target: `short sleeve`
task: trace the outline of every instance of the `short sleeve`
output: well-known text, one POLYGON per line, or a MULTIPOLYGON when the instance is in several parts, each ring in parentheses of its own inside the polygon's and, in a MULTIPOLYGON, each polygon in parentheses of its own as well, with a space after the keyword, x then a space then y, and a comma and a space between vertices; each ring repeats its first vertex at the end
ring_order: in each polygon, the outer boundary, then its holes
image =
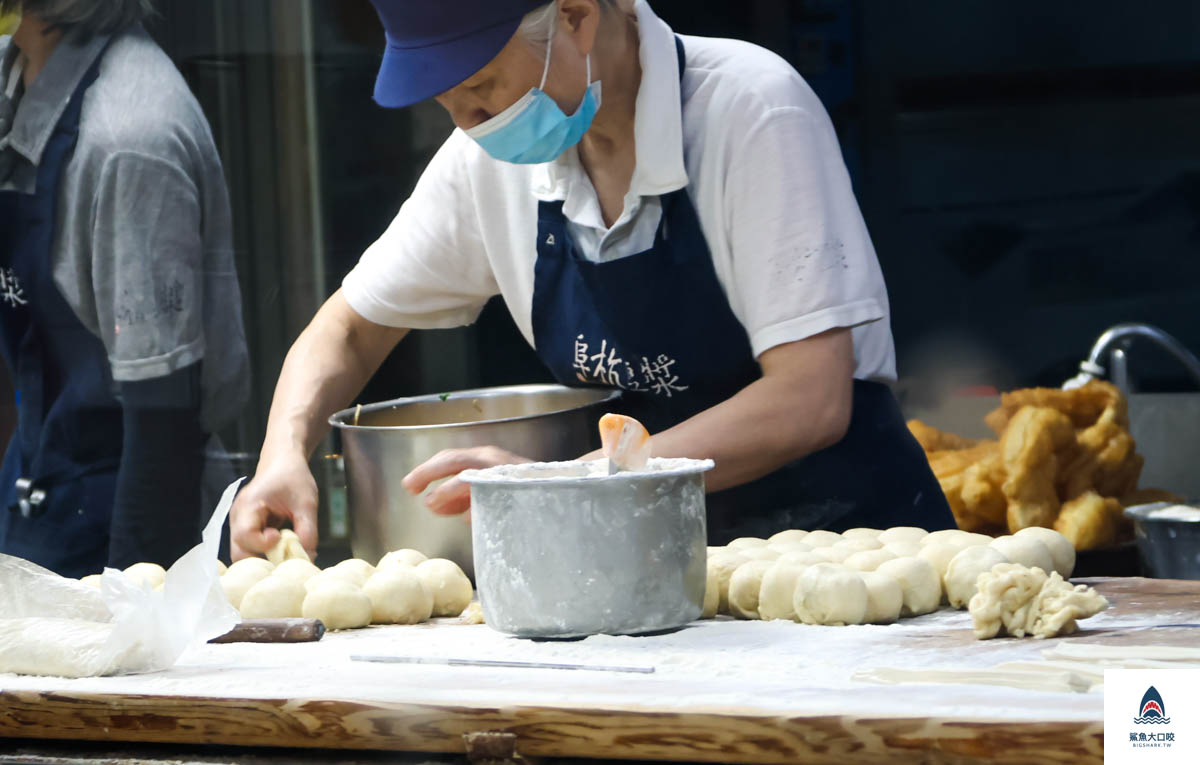
POLYGON ((199 361, 204 355, 202 308, 203 249, 201 204, 196 184, 180 167, 164 159, 134 152, 119 152, 105 159, 96 193, 91 239, 92 284, 95 296, 98 333, 107 350, 115 381, 134 381, 160 377, 199 361))
POLYGON ((441 148, 424 171, 414 191, 382 236, 366 250, 359 262, 343 281, 342 292, 350 306, 364 318, 382 325, 414 329, 448 328, 474 323, 488 299, 500 292, 480 235, 479 219, 458 141, 467 140, 456 132, 441 148))
POLYGON ((754 354, 838 327, 852 328, 887 317, 887 300, 881 270, 856 201, 832 125, 824 114, 815 115, 803 108, 787 106, 767 110, 737 139, 738 147, 732 152, 725 191, 726 225, 732 259, 734 303, 749 334, 754 354))

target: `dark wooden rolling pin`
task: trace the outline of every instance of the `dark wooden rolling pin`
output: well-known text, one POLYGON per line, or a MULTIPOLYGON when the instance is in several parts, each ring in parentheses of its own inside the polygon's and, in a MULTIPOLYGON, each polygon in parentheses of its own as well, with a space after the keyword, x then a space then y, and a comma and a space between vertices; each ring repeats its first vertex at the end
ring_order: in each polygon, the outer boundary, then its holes
POLYGON ((288 643, 311 642, 320 640, 327 630, 321 620, 302 618, 280 618, 278 619, 248 619, 243 621, 228 633, 212 639, 208 643, 228 643, 243 642, 266 643, 288 643))

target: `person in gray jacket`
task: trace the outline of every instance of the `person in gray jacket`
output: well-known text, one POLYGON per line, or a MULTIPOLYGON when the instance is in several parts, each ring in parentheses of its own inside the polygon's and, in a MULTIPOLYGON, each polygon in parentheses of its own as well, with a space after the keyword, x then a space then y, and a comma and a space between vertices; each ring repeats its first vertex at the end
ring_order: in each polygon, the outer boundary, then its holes
POLYGON ((145 560, 169 565, 198 540, 204 509, 200 494, 210 436, 237 416, 248 394, 248 362, 231 240, 231 214, 221 165, 206 118, 176 68, 141 25, 152 9, 147 0, 0 0, 0 14, 17 11, 22 17, 13 37, 0 37, 0 344, 16 391, 18 422, 0 472, 0 552, 23 557, 71 577, 145 560))

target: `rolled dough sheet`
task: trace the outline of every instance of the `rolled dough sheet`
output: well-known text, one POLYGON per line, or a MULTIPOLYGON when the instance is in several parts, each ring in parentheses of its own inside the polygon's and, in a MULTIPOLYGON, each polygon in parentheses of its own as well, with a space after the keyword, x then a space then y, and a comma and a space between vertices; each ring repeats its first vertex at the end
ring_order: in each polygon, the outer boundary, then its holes
POLYGON ((1191 663, 1200 664, 1200 647, 1161 646, 1151 645, 1138 646, 1134 645, 1103 645, 1091 643, 1080 643, 1062 642, 1056 646, 1043 652, 1044 658, 1089 661, 1111 661, 1120 663, 1141 660, 1150 660, 1173 662, 1176 667, 1181 663, 1191 663))
MULTIPOLYGON (((1086 693, 1102 687, 1102 683, 1094 683, 1090 676, 1071 671, 1064 671, 1046 663, 1045 668, 1007 668, 1004 664, 985 669, 967 667, 959 669, 921 670, 881 667, 858 672, 852 677, 856 680, 886 684, 973 684, 1005 686, 1027 690, 1086 693)), ((1039 664, 1029 662, 1027 666, 1039 664)))

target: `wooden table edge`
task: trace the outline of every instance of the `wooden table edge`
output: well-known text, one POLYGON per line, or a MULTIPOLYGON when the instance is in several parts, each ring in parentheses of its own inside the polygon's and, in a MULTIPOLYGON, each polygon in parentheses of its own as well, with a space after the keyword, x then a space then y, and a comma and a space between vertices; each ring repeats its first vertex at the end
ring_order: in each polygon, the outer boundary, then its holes
POLYGON ((582 757, 705 762, 786 763, 870 763, 914 759, 931 762, 1103 762, 1103 722, 1066 720, 1019 721, 879 716, 870 717, 773 715, 757 710, 671 710, 633 707, 601 708, 463 705, 375 702, 329 699, 242 699, 0 690, 0 738, 204 745, 464 753, 464 734, 485 731, 513 733, 517 752, 524 756, 582 757))

